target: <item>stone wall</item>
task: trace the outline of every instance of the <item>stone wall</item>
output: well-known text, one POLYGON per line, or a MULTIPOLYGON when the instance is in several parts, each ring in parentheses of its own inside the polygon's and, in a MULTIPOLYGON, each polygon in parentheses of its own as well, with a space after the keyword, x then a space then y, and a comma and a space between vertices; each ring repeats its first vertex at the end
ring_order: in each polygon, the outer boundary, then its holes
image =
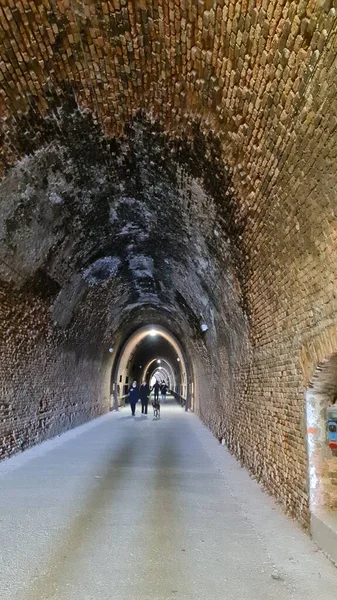
POLYGON ((328 357, 335 349, 326 335, 327 330, 336 325, 336 264, 333 257, 336 241, 337 206, 336 185, 336 80, 335 38, 330 40, 308 86, 301 110, 293 121, 293 134, 279 161, 277 179, 265 189, 270 199, 247 235, 247 247, 253 249, 249 285, 254 351, 253 366, 249 374, 246 402, 254 402, 255 409, 252 413, 252 426, 256 431, 258 454, 246 459, 275 495, 281 496, 286 507, 305 521, 307 514, 307 456, 305 440, 305 393, 319 360, 328 357), (303 347, 320 346, 319 352, 313 352, 301 363, 303 347), (311 363, 307 379, 305 374, 309 357, 311 363))
MULTIPOLYGON (((2 284, 0 295, 1 332, 0 341, 0 353, 1 357, 0 370, 1 392, 0 413, 1 417, 0 434, 0 457, 3 458, 63 432, 107 411, 109 407, 109 398, 103 386, 103 362, 104 344, 100 338, 97 325, 93 328, 90 319, 90 297, 87 306, 78 307, 72 316, 72 323, 66 330, 51 320, 50 298, 33 292, 26 285, 20 289, 2 284)), ((64 310, 70 311, 65 304, 64 310)))

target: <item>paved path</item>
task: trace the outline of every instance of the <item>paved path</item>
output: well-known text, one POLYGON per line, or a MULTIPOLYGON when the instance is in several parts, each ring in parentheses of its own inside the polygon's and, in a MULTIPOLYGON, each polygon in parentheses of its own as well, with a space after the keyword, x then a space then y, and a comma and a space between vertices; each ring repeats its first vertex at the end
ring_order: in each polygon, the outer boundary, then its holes
POLYGON ((184 413, 179 406, 171 404, 162 407, 162 419, 156 422, 151 416, 130 418, 128 409, 113 413, 0 464, 0 560, 1 600, 273 600, 337 600, 337 570, 319 551, 297 524, 286 517, 237 464, 193 415, 184 413))

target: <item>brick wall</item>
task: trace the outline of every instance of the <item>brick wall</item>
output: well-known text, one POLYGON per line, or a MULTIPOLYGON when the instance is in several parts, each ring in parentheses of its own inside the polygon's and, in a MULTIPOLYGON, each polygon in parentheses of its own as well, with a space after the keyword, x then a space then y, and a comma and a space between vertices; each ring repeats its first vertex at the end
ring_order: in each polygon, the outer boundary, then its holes
POLYGON ((305 438, 305 393, 318 363, 336 350, 336 263, 334 259, 337 210, 335 157, 336 153, 336 66, 334 41, 330 40, 311 80, 308 84, 301 109, 292 121, 287 143, 280 154, 277 167, 266 174, 255 200, 256 220, 246 232, 246 247, 251 257, 247 283, 252 329, 253 354, 251 363, 245 369, 246 389, 238 406, 227 405, 231 416, 225 434, 231 446, 247 465, 282 502, 287 509, 306 524, 308 518, 307 473, 307 456, 305 438))
POLYGON ((1 357, 0 370, 1 391, 0 412, 0 458, 7 457, 14 453, 78 425, 108 410, 108 397, 102 387, 102 351, 93 348, 92 339, 90 344, 90 323, 87 315, 77 315, 73 329, 66 333, 51 326, 49 301, 26 290, 19 290, 3 286, 0 295, 1 332, 0 341, 0 353, 1 357), (80 334, 84 326, 83 319, 87 324, 86 337, 80 334))

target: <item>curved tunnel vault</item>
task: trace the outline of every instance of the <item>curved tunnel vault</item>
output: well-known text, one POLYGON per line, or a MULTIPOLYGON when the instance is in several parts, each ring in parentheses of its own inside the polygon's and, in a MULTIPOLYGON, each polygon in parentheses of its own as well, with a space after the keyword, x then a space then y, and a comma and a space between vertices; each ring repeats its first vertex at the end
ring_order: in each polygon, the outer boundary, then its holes
POLYGON ((193 364, 189 351, 185 349, 180 341, 167 328, 157 324, 150 324, 139 328, 131 334, 121 347, 117 349, 116 356, 112 365, 111 378, 114 408, 118 410, 119 399, 126 394, 128 388, 133 380, 137 381, 139 386, 144 379, 150 383, 151 377, 156 370, 160 374, 161 363, 165 364, 166 370, 172 385, 172 390, 185 401, 185 409, 193 408, 194 372, 193 364))
POLYGON ((169 362, 163 357, 159 355, 159 360, 155 359, 148 363, 145 370, 143 379, 148 379, 152 384, 155 380, 160 383, 165 382, 169 389, 180 395, 183 398, 187 396, 183 388, 184 382, 184 378, 181 374, 176 372, 170 362, 169 362))
POLYGON ((337 350, 336 262, 334 258, 337 226, 336 171, 336 7, 334 1, 284 2, 233 2, 229 0, 205 0, 201 2, 122 2, 50 0, 40 3, 4 1, 0 8, 0 84, 1 146, 0 163, 0 351, 1 358, 0 451, 3 458, 110 410, 111 366, 124 344, 137 330, 154 323, 168 331, 185 350, 193 373, 193 408, 218 438, 225 440, 232 453, 306 526, 309 521, 304 391, 319 355, 329 356, 337 350))

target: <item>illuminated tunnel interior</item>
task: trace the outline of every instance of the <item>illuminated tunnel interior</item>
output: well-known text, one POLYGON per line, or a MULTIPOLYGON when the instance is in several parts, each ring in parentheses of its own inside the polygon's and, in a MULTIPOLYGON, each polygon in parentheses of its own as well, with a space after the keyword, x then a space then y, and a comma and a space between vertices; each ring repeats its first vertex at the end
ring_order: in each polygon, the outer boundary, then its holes
POLYGON ((111 380, 113 401, 113 407, 117 408, 125 399, 131 383, 135 380, 139 386, 144 379, 152 386, 156 378, 161 384, 164 380, 170 391, 177 399, 184 404, 186 410, 193 409, 194 401, 194 391, 193 368, 188 356, 178 340, 167 330, 160 326, 143 326, 132 334, 120 349, 113 363, 111 380))
POLYGON ((169 382, 172 390, 178 383, 178 378, 180 381, 180 372, 179 363, 180 359, 168 341, 164 338, 158 335, 154 338, 150 334, 138 345, 132 357, 130 355, 129 364, 130 379, 136 379, 139 383, 145 378, 150 382, 156 370, 163 370, 163 379, 166 372, 165 379, 170 372, 169 382))
POLYGON ((170 384, 213 434, 306 528, 310 522, 306 406, 305 398, 318 364, 337 352, 337 262, 336 75, 337 3, 331 0, 311 0, 307 2, 210 0, 180 1, 3 0, 0 7, 0 388, 0 458, 7 458, 116 409, 130 377, 143 378, 145 368, 159 375, 154 359, 162 359, 170 384), (159 333, 156 340, 146 337, 153 326, 159 333))

